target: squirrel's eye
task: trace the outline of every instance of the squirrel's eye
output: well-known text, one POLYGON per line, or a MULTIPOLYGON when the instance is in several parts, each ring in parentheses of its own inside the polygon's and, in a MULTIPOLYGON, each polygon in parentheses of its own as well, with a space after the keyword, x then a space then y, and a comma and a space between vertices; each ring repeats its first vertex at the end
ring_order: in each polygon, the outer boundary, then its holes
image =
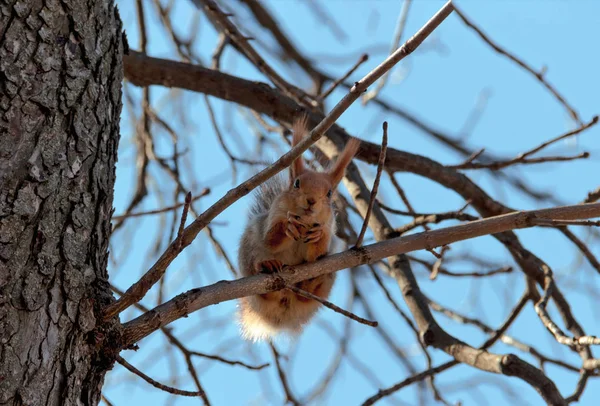
POLYGON ((332 194, 332 190, 330 189, 327 193, 327 197, 330 198, 331 198, 332 194))
POLYGON ((295 188, 299 188, 300 186, 300 180, 298 179, 296 179, 293 186, 295 188))

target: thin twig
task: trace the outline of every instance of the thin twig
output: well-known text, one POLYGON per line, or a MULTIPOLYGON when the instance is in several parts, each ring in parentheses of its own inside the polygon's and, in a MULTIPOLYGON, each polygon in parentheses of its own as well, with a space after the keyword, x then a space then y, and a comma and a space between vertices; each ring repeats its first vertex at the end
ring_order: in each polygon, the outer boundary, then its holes
POLYGON ((371 193, 367 211, 365 215, 363 224, 356 242, 355 247, 357 248, 361 246, 369 221, 378 191, 381 176, 384 166, 387 148, 388 138, 387 129, 388 131, 388 125, 387 121, 384 121, 383 126, 383 134, 376 175, 371 193))
POLYGON ((492 333, 491 337, 482 344, 481 348, 486 349, 490 348, 497 340, 501 338, 508 329, 516 319, 517 317, 524 308, 528 301, 531 300, 531 295, 528 288, 521 297, 518 302, 509 315, 506 321, 497 330, 492 333))
POLYGON ((520 157, 505 161, 496 161, 488 163, 466 162, 456 165, 448 165, 447 168, 469 170, 480 169, 497 170, 516 165, 523 164, 536 164, 552 162, 563 162, 590 158, 590 152, 584 152, 573 156, 555 156, 532 158, 526 159, 528 158, 520 157))
POLYGON ((106 403, 107 406, 114 406, 113 403, 108 400, 104 394, 101 394, 101 400, 105 403, 106 403))
POLYGON ((220 241, 216 237, 214 233, 211 226, 207 226, 204 230, 209 238, 217 254, 221 256, 225 262, 226 266, 235 277, 239 275, 237 271, 233 262, 232 262, 220 241))
POLYGON ((213 53, 211 57, 211 68, 216 70, 220 70, 220 65, 221 57, 225 49, 229 42, 229 38, 223 33, 221 33, 218 38, 218 42, 213 53))
POLYGON ((215 134, 219 143, 231 162, 232 172, 232 176, 233 182, 237 182, 237 173, 236 162, 238 162, 249 165, 258 166, 267 166, 270 164, 268 162, 260 161, 255 161, 237 157, 233 155, 233 154, 225 142, 225 140, 217 122, 216 117, 214 110, 210 101, 210 97, 204 94, 204 99, 206 104, 212 126, 215 134))
POLYGON ((280 27, 280 25, 264 5, 264 1, 256 0, 240 0, 241 3, 245 3, 254 17, 256 22, 270 32, 283 51, 282 59, 294 60, 297 64, 309 74, 315 84, 315 87, 318 88, 325 78, 323 74, 316 69, 310 59, 304 56, 280 27))
MULTIPOLYGON (((395 29, 394 38, 393 38, 389 53, 393 53, 398 47, 400 43, 404 29, 406 25, 408 13, 412 0, 404 0, 402 6, 395 29)), ((377 96, 384 87, 391 72, 388 72, 380 78, 376 85, 374 90, 370 91, 363 96, 362 103, 364 105, 377 96)))
POLYGON ((484 40, 489 45, 498 53, 507 57, 535 77, 547 90, 551 92, 554 96, 564 107, 568 111, 570 115, 577 123, 581 124, 581 121, 577 113, 567 102, 563 96, 559 94, 557 90, 544 79, 544 72, 538 72, 536 71, 520 59, 510 53, 495 43, 478 27, 465 16, 459 9, 455 8, 457 14, 464 23, 478 34, 480 38, 484 40))
MULTIPOLYGON (((510 273, 513 271, 513 268, 509 266, 502 267, 485 272, 479 272, 475 271, 471 272, 458 272, 450 271, 440 266, 438 269, 438 273, 444 275, 455 277, 486 277, 499 274, 510 273)), ((432 272, 434 264, 424 260, 417 258, 413 256, 408 256, 409 259, 423 265, 427 268, 432 272)))
POLYGON ((174 388, 160 383, 149 377, 129 363, 123 358, 119 354, 116 357, 117 362, 123 366, 131 372, 140 377, 148 383, 153 386, 159 389, 164 391, 175 395, 179 395, 189 397, 202 397, 206 405, 209 405, 210 403, 204 392, 196 391, 187 391, 174 388))
POLYGON ((552 144, 570 137, 577 135, 591 127, 597 124, 599 120, 599 116, 594 116, 589 122, 582 125, 576 129, 563 134, 556 137, 543 143, 536 147, 522 154, 518 158, 524 157, 525 158, 534 154, 547 147, 552 144))
POLYGON ((286 288, 293 291, 295 293, 307 298, 312 299, 319 302, 328 308, 353 320, 366 325, 373 327, 378 327, 378 321, 373 321, 367 320, 341 308, 334 304, 322 298, 302 289, 290 284, 286 284, 286 288))
POLYGON ((600 188, 599 186, 596 190, 589 192, 587 198, 582 202, 585 203, 591 203, 595 202, 600 199, 600 188))
MULTIPOLYGON (((432 369, 432 359, 427 349, 420 338, 419 332, 418 330, 408 315, 404 312, 393 298, 381 279, 372 265, 369 265, 371 273, 379 286, 383 291, 387 299, 403 319, 415 335, 416 339, 424 354, 427 361, 427 367, 432 369)), ((445 402, 441 396, 435 384, 433 376, 428 376, 429 383, 435 398, 441 401, 445 402)), ((363 296, 363 305, 365 302, 363 296)))
MULTIPOLYGON (((362 405, 371 405, 384 397, 388 396, 402 388, 427 377, 435 375, 459 364, 459 362, 454 360, 433 368, 431 368, 419 374, 413 376, 385 390, 381 390, 375 395, 365 401, 362 405)), ((509 328, 530 298, 529 293, 526 291, 501 327, 494 331, 492 335, 479 349, 484 350, 490 347, 499 339, 503 336, 504 332, 509 328)))
POLYGON ((459 364, 460 363, 454 359, 453 361, 447 362, 441 365, 434 367, 412 376, 393 386, 387 389, 383 390, 379 390, 377 394, 369 398, 361 404, 364 406, 368 406, 372 405, 381 399, 392 394, 396 392, 404 387, 411 385, 413 383, 418 382, 430 376, 436 375, 442 372, 459 364))
MULTIPOLYGON (((143 212, 139 212, 112 216, 112 220, 121 220, 125 218, 136 217, 159 214, 172 211, 177 209, 185 205, 187 203, 183 202, 184 203, 179 203, 175 205, 158 209, 143 212)), ((210 193, 210 188, 204 188, 200 193, 193 197, 192 202, 196 201, 203 197, 204 197, 210 193)))
POLYGON ((233 360, 229 360, 220 356, 209 354, 203 353, 196 351, 189 351, 189 354, 192 355, 217 361, 234 366, 236 365, 244 367, 251 370, 260 370, 271 365, 267 363, 257 365, 251 365, 241 361, 233 360))
POLYGON ((183 209, 179 227, 176 239, 178 245, 178 249, 180 250, 182 245, 183 239, 182 240, 184 228, 188 213, 192 200, 192 196, 191 192, 187 192, 186 196, 183 209))
POLYGON ((431 214, 423 216, 419 216, 415 218, 412 222, 406 224, 396 229, 395 231, 400 234, 404 234, 410 231, 419 226, 430 224, 436 224, 446 220, 473 221, 480 219, 477 217, 466 213, 462 213, 459 211, 455 212, 450 212, 435 214, 431 214))
POLYGON ((275 86, 282 90, 287 95, 299 103, 303 103, 306 96, 306 94, 299 89, 289 83, 278 74, 258 53, 249 43, 250 38, 244 36, 230 20, 230 16, 223 12, 217 3, 212 0, 191 0, 195 5, 205 13, 209 20, 219 32, 225 33, 234 47, 238 50, 252 63, 256 66, 258 70, 271 80, 275 86))
POLYGON ((322 8, 318 0, 311 0, 303 3, 310 6, 311 11, 313 11, 315 15, 318 19, 323 27, 329 29, 339 42, 343 43, 347 41, 348 35, 343 30, 327 12, 326 10, 322 8))
MULTIPOLYGON (((557 359, 550 358, 542 354, 532 346, 525 344, 511 336, 504 334, 499 338, 502 342, 524 352, 528 353, 539 360, 540 363, 550 363, 564 368, 572 372, 579 372, 579 368, 557 359)), ((472 325, 480 329, 487 334, 493 334, 497 331, 479 320, 462 315, 454 311, 444 307, 428 298, 427 301, 432 310, 442 313, 443 315, 461 323, 472 325)))
POLYGON ((280 354, 272 343, 268 343, 272 351, 276 366, 279 377, 285 392, 287 398, 286 401, 291 403, 295 406, 301 405, 292 393, 288 383, 287 378, 280 363, 280 354))
MULTIPOLYGON (((479 94, 476 102, 474 107, 469 114, 465 120, 461 128, 458 133, 460 141, 465 141, 470 135, 474 129, 476 125, 480 120, 484 112, 491 94, 491 90, 488 88, 484 88, 479 94)), ((473 155, 478 154, 472 159, 474 159, 486 150, 483 147, 482 149, 473 153, 473 155)))
POLYGON ((565 399, 567 403, 570 403, 578 401, 585 388, 588 379, 590 375, 589 371, 584 370, 580 372, 580 377, 576 385, 576 388, 573 394, 565 399))
POLYGON ((535 164, 547 162, 568 161, 579 159, 585 159, 589 157, 589 152, 584 152, 574 156, 565 156, 567 157, 556 156, 533 158, 528 158, 531 156, 551 145, 557 142, 573 136, 577 135, 598 123, 598 116, 594 116, 588 123, 583 124, 576 129, 551 139, 509 160, 496 161, 492 162, 477 163, 473 162, 475 158, 481 154, 483 150, 471 156, 464 162, 458 165, 446 166, 455 169, 485 169, 496 170, 518 164, 535 164))
POLYGON ((535 304, 534 308, 540 319, 544 325, 560 344, 566 345, 572 347, 579 346, 600 345, 600 338, 593 336, 567 337, 564 333, 551 319, 546 309, 547 304, 554 288, 554 281, 552 271, 546 266, 542 266, 545 276, 544 294, 538 303, 535 304))
POLYGON ((442 247, 439 258, 437 259, 433 265, 430 275, 430 280, 434 280, 436 279, 440 269, 441 268, 444 255, 450 248, 451 247, 447 245, 442 247))
POLYGON ((485 152, 485 148, 481 148, 480 150, 474 152, 468 157, 465 160, 461 165, 467 165, 471 164, 471 163, 485 152))
POLYGON ((595 256, 587 245, 578 237, 570 230, 566 227, 559 227, 559 229, 563 235, 564 235, 577 247, 592 266, 596 271, 600 273, 600 262, 595 256))
POLYGON ((317 97, 317 101, 322 101, 330 95, 336 88, 359 68, 361 64, 367 61, 369 57, 368 54, 363 54, 359 60, 355 64, 345 75, 338 79, 333 82, 330 87, 317 97))
POLYGON ((379 206, 384 210, 394 214, 405 216, 409 216, 417 218, 420 217, 433 217, 433 216, 442 218, 455 219, 462 221, 472 221, 480 219, 475 216, 463 213, 470 204, 470 201, 466 202, 461 209, 454 211, 438 213, 419 213, 412 210, 408 211, 404 211, 392 208, 379 200, 378 201, 379 206))

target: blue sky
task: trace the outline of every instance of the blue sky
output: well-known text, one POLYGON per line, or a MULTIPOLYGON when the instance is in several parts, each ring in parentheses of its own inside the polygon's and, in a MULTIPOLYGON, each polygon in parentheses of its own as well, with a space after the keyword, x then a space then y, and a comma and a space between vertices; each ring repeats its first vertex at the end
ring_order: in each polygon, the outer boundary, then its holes
MULTIPOLYGON (((435 128, 457 137, 481 95, 487 95, 486 109, 466 142, 474 150, 484 147, 498 156, 512 157, 574 127, 562 106, 530 75, 489 48, 455 16, 450 16, 423 46, 394 69, 381 97, 415 114, 435 128)), ((537 69, 547 66, 547 78, 587 121, 600 112, 600 58, 596 49, 600 32, 600 1, 458 1, 461 9, 496 41, 537 69)), ((344 73, 365 50, 375 51, 351 78, 359 79, 386 57, 402 1, 331 0, 319 2, 347 34, 348 40, 341 44, 302 1, 279 0, 264 2, 305 55, 316 56, 317 67, 337 77, 344 73)), ((193 206, 199 213, 233 187, 229 163, 213 132, 202 95, 180 91, 180 102, 166 101, 167 89, 151 88, 154 108, 179 132, 181 148, 189 148, 183 167, 183 181, 193 192, 209 186, 212 193, 193 206)), ((345 359, 331 389, 319 404, 359 404, 378 391, 410 376, 370 327, 353 323, 350 350, 359 363, 345 359), (361 362, 377 376, 374 383, 360 373, 361 362)), ((479 280, 442 276, 431 282, 422 268, 414 267, 422 289, 430 297, 452 309, 499 327, 524 290, 521 271, 479 280)), ((578 319, 588 334, 600 334, 600 324, 597 312, 598 275, 558 231, 533 229, 516 232, 526 247, 551 265, 578 319)), ((513 168, 506 173, 521 177, 538 190, 548 191, 565 204, 580 202, 599 182, 600 131, 596 126, 572 142, 559 143, 545 151, 549 155, 571 155, 591 151, 590 159, 566 163, 513 168)), ((256 363, 272 362, 267 345, 241 342, 234 319, 235 302, 227 302, 202 310, 172 324, 173 332, 191 349, 256 363)), ((274 365, 259 372, 196 358, 202 382, 214 405, 278 405, 285 401, 274 365)), ((340 337, 347 321, 339 315, 324 310, 296 342, 278 341, 282 353, 294 355, 292 363, 283 362, 294 393, 300 397, 319 383, 338 347, 322 325, 329 325, 340 337)), ((464 365, 441 374, 435 381, 448 400, 468 405, 543 404, 534 389, 517 379, 482 373, 464 365), (519 401, 504 396, 505 385, 513 390, 519 401)), ((445 164, 459 163, 463 158, 404 121, 371 105, 354 104, 338 121, 352 135, 378 143, 382 120, 389 121, 391 147, 423 155, 445 164)), ((168 229, 156 216, 133 221, 115 234, 110 252, 120 263, 109 270, 112 284, 124 290, 157 259, 152 249, 157 234, 168 238, 168 229)), ((232 277, 221 258, 217 257, 203 233, 168 269, 165 281, 167 299, 185 290, 232 277)), ((123 352, 123 356, 156 380, 184 389, 195 390, 177 350, 165 350, 163 337, 157 332, 141 342, 139 352, 123 352), (174 370, 179 380, 170 382, 174 370)), ((411 358, 419 372, 427 367, 413 334, 385 299, 370 276, 365 272, 358 278, 360 291, 368 297, 379 322, 411 358)), ((104 393, 115 404, 199 404, 197 399, 168 397, 117 365, 107 376, 104 393)), ((454 211, 463 205, 462 198, 429 180, 402 173, 396 175, 418 212, 454 211)), ((124 212, 135 186, 135 148, 131 116, 124 107, 114 213, 124 212)), ((551 356, 579 365, 579 358, 552 340, 529 305, 508 332, 551 356)), ((254 137, 234 108, 215 99, 211 100, 230 146, 239 157, 254 153, 254 137)), ((239 200, 216 219, 213 231, 233 260, 236 256, 238 242, 250 197, 239 200)), ((471 171, 466 174, 492 196, 515 209, 533 209, 541 205, 483 172, 471 171)), ((489 236, 452 245, 452 253, 469 252, 499 265, 514 265, 505 249, 489 236)), ((152 2, 146 1, 150 55, 172 59, 178 58, 157 19, 152 2)), ((415 0, 411 8, 404 36, 414 34, 444 3, 437 0, 415 0)), ((154 167, 151 191, 163 191, 165 200, 150 195, 138 210, 162 207, 173 204, 171 180, 154 167)), ((230 47, 222 59, 223 70, 248 79, 267 81, 230 47)), ((436 314, 437 319, 447 331, 476 347, 487 338, 476 329, 460 325, 436 314)), ((118 1, 131 48, 139 49, 134 1, 118 1)), ((204 17, 200 21, 198 51, 207 64, 218 38, 204 17)), ((573 392, 578 375, 548 366, 546 371, 566 397, 573 392)), ((190 2, 181 0, 175 7, 176 32, 186 35, 195 8, 190 2)), ((347 271, 341 271, 331 300, 346 308, 351 287, 347 271)), ((273 64, 276 70, 297 86, 308 86, 308 78, 290 65, 273 64)), ((417 404, 416 386, 410 386, 381 404, 417 404)), ((600 396, 600 385, 592 378, 579 405, 593 405, 600 396)), ((379 194, 392 207, 403 208, 384 178, 379 194)), ((156 129, 157 151, 167 157, 173 150, 167 136, 156 129)), ((499 342, 491 350, 497 353, 513 352, 537 366, 536 360, 499 342)), ((476 270, 473 264, 457 260, 448 266, 459 271, 476 270)), ((386 285, 407 312, 395 282, 386 279, 386 285)), ((236 18, 249 22, 245 8, 234 0, 236 18)), ((435 366, 449 359, 442 351, 431 350, 435 366)), ((251 32, 273 47, 274 42, 254 25, 251 32)), ((328 98, 329 109, 345 94, 340 88, 328 98)), ((154 289, 143 302, 148 308, 156 305, 158 298, 154 289)), ((372 184, 374 169, 360 164, 368 184, 372 184)), ((253 173, 239 166, 237 184, 253 173)), ((132 308, 121 315, 122 322, 140 314, 132 308)), ((397 226, 408 219, 390 216, 397 226)), ((414 254, 433 262, 426 251, 414 254)), ((353 311, 364 316, 364 309, 358 305, 353 311)), ((590 247, 598 257, 599 245, 590 247)), ((132 95, 139 101, 139 88, 132 95)), ((576 230, 584 238, 586 230, 576 230)))

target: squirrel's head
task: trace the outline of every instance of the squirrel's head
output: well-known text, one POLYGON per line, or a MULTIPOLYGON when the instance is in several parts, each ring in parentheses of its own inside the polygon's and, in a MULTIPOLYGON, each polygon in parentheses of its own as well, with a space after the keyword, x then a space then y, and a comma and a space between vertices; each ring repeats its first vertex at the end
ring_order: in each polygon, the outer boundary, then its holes
MULTIPOLYGON (((317 215, 321 213, 326 209, 330 210, 332 198, 337 189, 337 187, 344 175, 347 167, 358 150, 361 142, 355 138, 351 138, 347 143, 344 149, 337 158, 331 168, 325 172, 317 172, 307 169, 304 164, 302 157, 298 157, 292 164, 290 168, 290 182, 289 195, 294 201, 296 208, 304 210, 304 215, 317 215)), ((294 123, 293 132, 293 146, 297 145, 308 132, 307 125, 307 117, 304 116, 294 123)))

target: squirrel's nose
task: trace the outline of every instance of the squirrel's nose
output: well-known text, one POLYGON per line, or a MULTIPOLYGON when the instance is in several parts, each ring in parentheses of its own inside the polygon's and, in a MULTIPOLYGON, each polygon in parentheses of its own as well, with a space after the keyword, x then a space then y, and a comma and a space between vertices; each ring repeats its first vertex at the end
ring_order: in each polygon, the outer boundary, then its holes
POLYGON ((307 203, 311 206, 315 204, 316 202, 317 201, 313 198, 307 198, 307 203))

